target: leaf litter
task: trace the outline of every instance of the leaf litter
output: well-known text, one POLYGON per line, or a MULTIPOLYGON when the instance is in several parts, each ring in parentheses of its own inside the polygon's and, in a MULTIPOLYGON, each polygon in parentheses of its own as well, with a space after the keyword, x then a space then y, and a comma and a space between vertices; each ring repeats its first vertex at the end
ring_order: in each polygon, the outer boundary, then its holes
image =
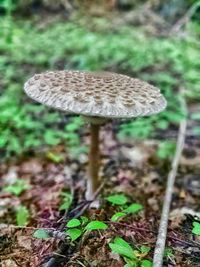
MULTIPOLYGON (((86 208, 83 215, 92 220, 101 221, 109 225, 108 230, 87 232, 83 236, 70 245, 66 238, 59 240, 59 234, 61 225, 66 218, 71 219, 87 204, 84 200, 85 176, 87 164, 87 160, 74 159, 67 155, 64 161, 56 163, 45 155, 33 158, 25 158, 16 162, 10 162, 2 164, 0 170, 2 188, 14 184, 18 178, 23 180, 31 186, 25 189, 17 196, 10 192, 2 191, 0 195, 0 218, 1 238, 0 261, 3 266, 38 266, 49 261, 60 246, 61 242, 66 244, 63 254, 56 257, 61 266, 101 266, 125 266, 122 258, 113 254, 109 248, 108 244, 115 236, 120 236, 136 248, 140 245, 148 245, 152 251, 147 255, 151 260, 155 243, 166 180, 170 165, 170 160, 161 160, 156 155, 157 141, 141 142, 136 141, 123 143, 117 140, 110 135, 110 126, 104 128, 102 136, 111 136, 103 142, 102 147, 103 154, 102 158, 103 166, 101 173, 105 183, 100 195, 101 205, 98 210, 86 208), (120 211, 118 206, 112 205, 105 199, 108 195, 124 194, 132 203, 139 203, 145 208, 134 215, 123 216, 117 221, 112 223, 111 218, 115 213, 120 211), (17 226, 16 215, 17 206, 26 206, 30 214, 27 224, 22 227, 17 226), (63 202, 62 192, 73 193, 73 198, 68 213, 72 218, 65 217, 65 211, 58 209, 63 202), (45 239, 35 239, 32 234, 38 229, 45 229, 50 232, 52 237, 45 239), (75 208, 80 205, 80 209, 75 208)), ((195 211, 199 209, 198 199, 199 191, 194 193, 191 184, 199 172, 198 157, 200 150, 200 146, 192 146, 186 142, 185 148, 188 153, 183 153, 178 172, 171 212, 167 242, 167 246, 172 248, 173 255, 165 257, 164 266, 197 266, 200 259, 200 241, 198 236, 192 234, 192 225, 194 220, 199 221, 199 214, 195 211)), ((81 138, 87 142, 89 136, 85 135, 81 138)), ((82 158, 86 158, 84 152, 82 158)))

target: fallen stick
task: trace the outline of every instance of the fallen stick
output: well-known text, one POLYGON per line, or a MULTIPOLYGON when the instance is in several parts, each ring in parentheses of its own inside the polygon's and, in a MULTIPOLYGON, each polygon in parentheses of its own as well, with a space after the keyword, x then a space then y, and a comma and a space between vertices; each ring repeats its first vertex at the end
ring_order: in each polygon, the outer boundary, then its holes
MULTIPOLYGON (((167 181, 167 186, 164 201, 161 218, 158 234, 157 239, 156 245, 154 253, 153 263, 153 267, 162 267, 163 265, 163 259, 166 241, 168 224, 169 214, 172 198, 173 191, 175 180, 180 159, 184 145, 187 125, 187 120, 183 119, 180 124, 179 129, 176 147, 176 151, 172 162, 171 170, 169 173, 167 181)), ((182 107, 186 112, 186 105, 184 99, 182 99, 182 107)))
MULTIPOLYGON (((155 234, 157 234, 157 231, 152 230, 144 227, 139 227, 131 225, 129 225, 126 223, 115 222, 107 221, 103 221, 106 223, 111 225, 122 226, 124 229, 129 228, 130 230, 143 232, 147 232, 155 234)), ((200 242, 192 241, 188 240, 184 240, 170 234, 167 238, 171 240, 176 241, 184 246, 188 246, 193 247, 200 248, 200 242)))
POLYGON ((95 192, 93 200, 84 201, 84 202, 77 207, 71 211, 65 213, 64 217, 62 219, 62 223, 60 228, 59 229, 58 233, 59 235, 65 242, 60 243, 58 250, 51 255, 49 261, 39 266, 42 267, 57 267, 61 266, 60 260, 61 256, 59 255, 64 255, 67 249, 68 251, 70 244, 66 239, 65 241, 65 237, 66 236, 62 235, 62 231, 63 231, 66 225, 68 218, 69 220, 72 215, 74 216, 71 218, 77 218, 81 216, 90 206, 92 202, 96 200, 96 199, 100 193, 104 185, 104 183, 102 183, 99 188, 95 192))

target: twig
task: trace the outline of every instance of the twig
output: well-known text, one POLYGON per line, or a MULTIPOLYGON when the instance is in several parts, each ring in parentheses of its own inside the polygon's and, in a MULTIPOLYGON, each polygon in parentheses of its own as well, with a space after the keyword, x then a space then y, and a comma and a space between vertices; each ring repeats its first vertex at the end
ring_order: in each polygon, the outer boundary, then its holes
MULTIPOLYGON (((125 229, 128 228, 134 231, 148 232, 150 233, 157 234, 157 231, 152 230, 144 227, 139 227, 131 225, 125 224, 127 223, 114 222, 108 221, 106 221, 104 222, 112 225, 121 226, 125 228, 125 229)), ((184 246, 196 247, 200 248, 200 244, 199 242, 183 240, 177 237, 170 234, 167 238, 171 240, 172 240, 176 241, 184 246)))
POLYGON ((128 228, 135 231, 148 232, 154 233, 156 234, 157 232, 147 228, 143 227, 139 227, 131 225, 129 225, 126 223, 116 222, 110 221, 106 221, 104 222, 112 225, 124 226, 122 227, 127 228, 128 228))
POLYGON ((78 218, 79 217, 89 208, 93 201, 95 201, 100 193, 105 184, 105 182, 102 182, 102 183, 99 187, 94 194, 94 196, 93 200, 88 201, 90 200, 87 201, 87 202, 80 211, 76 214, 75 218, 78 218))
POLYGON ((62 231, 65 228, 67 221, 72 218, 77 218, 81 216, 89 207, 93 201, 95 201, 102 189, 105 183, 102 183, 96 191, 92 200, 86 200, 80 203, 77 207, 70 211, 65 212, 64 216, 62 218, 62 223, 58 230, 62 231))
POLYGON ((0 229, 7 228, 22 229, 33 230, 37 230, 42 228, 44 230, 55 230, 55 228, 51 228, 39 227, 35 227, 23 226, 19 226, 7 224, 0 224, 0 229))
POLYGON ((168 238, 178 242, 179 243, 185 246, 196 247, 200 248, 200 243, 193 241, 189 241, 185 240, 187 241, 177 238, 179 237, 176 237, 169 235, 168 238))
MULTIPOLYGON (((164 201, 161 218, 158 234, 156 245, 154 253, 153 264, 154 267, 162 267, 164 251, 165 247, 167 233, 169 214, 171 204, 174 185, 180 158, 181 156, 184 145, 186 132, 187 123, 187 119, 183 119, 180 124, 179 129, 177 141, 176 150, 174 158, 172 162, 171 170, 168 176, 167 182, 167 186, 164 201)), ((182 99, 182 107, 186 112, 186 105, 183 97, 182 99)))
MULTIPOLYGON (((63 220, 61 226, 59 230, 60 231, 64 230, 67 220, 72 217, 75 218, 76 218, 82 215, 85 211, 97 197, 101 191, 104 185, 104 183, 101 184, 101 185, 96 191, 94 195, 94 199, 89 201, 85 201, 82 203, 77 207, 68 213, 67 212, 63 218, 63 220)), ((65 252, 69 247, 69 243, 67 242, 62 242, 56 252, 53 252, 53 254, 47 263, 44 264, 40 267, 56 267, 60 265, 59 262, 59 258, 61 258, 57 255, 63 255, 65 252)))
MULTIPOLYGON (((73 175, 71 175, 72 177, 72 179, 70 179, 70 192, 72 200, 74 199, 75 191, 74 186, 75 188, 74 183, 73 175)), ((66 209, 64 214, 63 217, 57 222, 64 221, 65 217, 66 219, 68 215, 68 209, 66 209)), ((61 224, 60 229, 60 231, 63 227, 63 224, 61 224)))

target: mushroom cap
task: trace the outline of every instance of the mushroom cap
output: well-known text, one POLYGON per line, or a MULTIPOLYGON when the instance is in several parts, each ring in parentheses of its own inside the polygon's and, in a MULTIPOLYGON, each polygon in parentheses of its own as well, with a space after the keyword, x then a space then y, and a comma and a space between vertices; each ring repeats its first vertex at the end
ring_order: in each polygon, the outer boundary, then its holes
POLYGON ((166 106, 166 101, 159 89, 143 81, 125 75, 108 72, 96 72, 74 71, 67 71, 51 71, 40 74, 36 74, 25 83, 25 92, 33 99, 48 106, 70 113, 99 117, 110 118, 128 118, 155 114, 163 110, 166 106))

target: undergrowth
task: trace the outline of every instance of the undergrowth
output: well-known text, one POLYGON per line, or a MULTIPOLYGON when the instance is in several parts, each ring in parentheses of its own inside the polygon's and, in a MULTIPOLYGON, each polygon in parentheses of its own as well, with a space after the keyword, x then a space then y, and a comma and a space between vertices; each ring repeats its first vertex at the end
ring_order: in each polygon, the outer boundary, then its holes
POLYGON ((119 138, 134 137, 146 138, 155 133, 156 129, 165 130, 172 124, 176 125, 185 115, 185 111, 180 109, 180 89, 184 89, 188 102, 200 99, 199 85, 200 81, 199 75, 200 63, 198 52, 197 36, 200 30, 192 21, 188 26, 187 35, 183 37, 176 37, 161 38, 149 36, 132 27, 124 27, 116 31, 96 31, 90 30, 73 22, 58 22, 45 27, 41 27, 32 24, 28 21, 22 22, 14 19, 10 14, 1 18, 0 39, 0 70, 1 74, 0 81, 1 90, 0 95, 0 148, 4 157, 8 157, 41 147, 45 147, 68 143, 70 148, 80 147, 78 132, 82 124, 80 119, 69 117, 32 102, 25 95, 23 91, 23 85, 27 78, 36 73, 49 69, 109 70, 128 74, 135 77, 141 78, 159 87, 169 102, 165 112, 155 116, 124 122, 119 127, 119 138), (65 127, 69 122, 72 127, 65 127))

